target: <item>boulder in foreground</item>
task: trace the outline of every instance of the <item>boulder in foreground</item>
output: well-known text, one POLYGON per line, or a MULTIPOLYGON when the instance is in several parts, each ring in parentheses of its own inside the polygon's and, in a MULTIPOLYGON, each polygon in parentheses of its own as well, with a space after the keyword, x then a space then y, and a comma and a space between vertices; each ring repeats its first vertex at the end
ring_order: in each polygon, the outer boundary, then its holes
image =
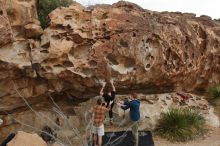
POLYGON ((6 145, 9 146, 47 146, 46 142, 43 141, 41 137, 36 134, 32 134, 20 131, 16 134, 16 135, 14 139, 11 142, 6 145))

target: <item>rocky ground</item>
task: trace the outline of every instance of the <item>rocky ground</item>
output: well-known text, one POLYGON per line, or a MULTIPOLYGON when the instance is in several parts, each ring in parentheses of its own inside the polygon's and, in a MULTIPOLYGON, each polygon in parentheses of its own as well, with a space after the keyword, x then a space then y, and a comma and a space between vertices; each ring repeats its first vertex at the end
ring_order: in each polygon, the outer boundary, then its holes
MULTIPOLYGON (((1 134, 6 135, 11 132, 19 130, 41 134, 40 130, 46 125, 50 127, 54 130, 57 135, 58 139, 64 140, 63 142, 68 144, 67 137, 71 140, 72 143, 80 145, 79 139, 73 129, 76 128, 80 134, 85 136, 85 132, 89 131, 90 127, 89 123, 91 116, 89 112, 91 108, 95 103, 97 96, 87 101, 78 103, 70 99, 66 99, 66 102, 62 101, 56 101, 57 105, 50 98, 43 103, 34 105, 33 110, 37 113, 35 113, 29 109, 21 110, 19 113, 15 114, 8 115, 4 117, 4 125, 1 129, 1 134), (35 129, 25 126, 26 125, 32 125, 35 129), (57 118, 59 118, 59 122, 57 122, 57 118), (59 124, 60 128, 57 127, 59 124), (66 119, 63 117, 66 116, 66 119)), ((205 100, 201 97, 193 94, 188 94, 191 98, 187 101, 183 103, 181 101, 181 97, 174 93, 168 93, 164 94, 153 94, 149 95, 139 94, 141 101, 141 121, 140 130, 149 130, 153 131, 157 123, 157 121, 160 117, 161 113, 165 112, 171 107, 184 107, 193 108, 199 110, 202 114, 207 120, 207 124, 215 130, 207 136, 205 140, 199 140, 193 141, 186 144, 194 144, 199 142, 204 143, 212 141, 213 144, 218 142, 218 138, 216 136, 220 131, 218 127, 219 125, 219 121, 218 117, 214 114, 213 107, 205 100)), ((119 131, 128 129, 129 125, 128 126, 129 116, 126 112, 124 117, 124 111, 115 106, 114 111, 115 118, 114 122, 114 126, 110 126, 107 117, 106 122, 106 131, 119 131)), ((174 144, 160 138, 154 134, 154 139, 156 146, 181 145, 185 145, 181 143, 174 144)), ((117 98, 122 100, 129 95, 118 95, 117 98)))
POLYGON ((199 139, 188 142, 182 143, 172 143, 163 139, 162 139, 158 137, 156 137, 154 138, 155 146, 220 146, 220 140, 219 138, 220 134, 220 130, 219 128, 214 130, 209 134, 209 135, 202 139, 199 139))

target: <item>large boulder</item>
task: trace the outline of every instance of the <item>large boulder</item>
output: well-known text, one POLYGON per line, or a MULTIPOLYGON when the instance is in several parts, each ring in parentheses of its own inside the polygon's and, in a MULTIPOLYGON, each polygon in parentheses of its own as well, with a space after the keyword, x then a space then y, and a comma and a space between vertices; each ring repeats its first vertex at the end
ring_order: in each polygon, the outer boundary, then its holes
MULTIPOLYGON (((42 30, 37 21, 36 4, 34 0, 22 2, 15 0, 11 7, 9 1, 5 2, 7 13, 15 38, 15 42, 5 45, 0 48, 0 54, 2 82, 13 80, 19 89, 24 89, 23 85, 18 82, 20 79, 32 84, 41 82, 47 91, 59 93, 64 91, 70 93, 73 97, 82 95, 82 93, 97 93, 102 81, 104 80, 109 81, 111 77, 115 80, 116 88, 123 92, 130 90, 137 90, 145 92, 165 92, 178 90, 193 91, 204 91, 208 86, 219 82, 219 58, 219 35, 220 23, 206 16, 196 17, 192 14, 178 13, 171 13, 165 12, 161 13, 145 10, 134 4, 122 1, 112 5, 99 5, 87 8, 75 3, 67 8, 64 7, 58 8, 49 14, 51 21, 50 26, 44 30, 42 35, 42 30), (17 15, 16 19, 12 17, 17 15)), ((37 92, 35 87, 29 91, 37 95, 42 95, 46 92, 37 92)), ((13 96, 16 94, 9 93, 2 87, 2 95, 13 96)), ((32 94, 28 94, 26 97, 37 97, 32 94)), ((26 84, 29 88, 32 85, 26 84)), ((11 86, 10 81, 7 85, 11 86)))
POLYGON ((91 90, 100 85, 101 80, 108 80, 111 78, 115 79, 117 88, 121 90, 144 89, 151 91, 155 91, 159 88, 161 92, 177 90, 196 91, 201 91, 211 84, 219 83, 219 35, 220 23, 205 16, 200 17, 196 17, 192 14, 172 13, 163 12, 159 13, 145 10, 133 4, 126 2, 119 2, 112 5, 100 5, 85 9, 85 8, 78 4, 74 4, 67 8, 59 8, 50 13, 51 25, 44 32, 41 38, 40 49, 35 50, 34 54, 41 52, 45 53, 46 58, 34 58, 34 61, 39 64, 38 72, 41 77, 48 79, 56 78, 58 77, 67 83, 74 84, 74 88, 81 92, 91 90))
POLYGON ((8 143, 7 146, 47 146, 46 142, 42 140, 43 139, 36 134, 30 134, 25 132, 19 131, 18 132, 11 142, 8 143))
POLYGON ((36 4, 35 0, 22 1, 20 0, 0 0, 0 46, 0 113, 11 112, 12 113, 25 106, 25 99, 33 104, 43 101, 40 99, 48 97, 48 94, 58 95, 58 99, 63 99, 67 96, 69 99, 94 97, 98 92, 103 81, 108 81, 114 79, 117 90, 123 94, 128 94, 133 91, 138 92, 150 93, 169 92, 183 90, 187 92, 203 91, 209 86, 220 82, 220 22, 207 16, 196 17, 194 14, 175 12, 177 13, 162 12, 162 13, 146 10, 132 3, 121 1, 112 5, 98 5, 86 8, 79 4, 75 3, 68 7, 60 7, 50 13, 49 18, 51 19, 50 26, 44 30, 40 27, 37 19, 36 4))

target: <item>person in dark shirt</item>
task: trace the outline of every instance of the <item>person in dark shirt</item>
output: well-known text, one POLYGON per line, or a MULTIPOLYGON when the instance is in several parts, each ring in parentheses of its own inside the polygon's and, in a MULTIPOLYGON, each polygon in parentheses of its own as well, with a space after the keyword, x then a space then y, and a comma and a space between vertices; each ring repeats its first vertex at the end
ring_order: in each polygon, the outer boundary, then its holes
POLYGON ((104 90, 106 83, 103 83, 103 85, 100 91, 100 94, 104 99, 106 103, 106 107, 108 107, 111 101, 113 101, 111 105, 110 104, 109 116, 110 120, 110 124, 113 125, 113 112, 112 110, 114 106, 114 103, 116 94, 116 90, 114 85, 113 80, 110 80, 111 86, 112 86, 112 90, 113 91, 104 93, 104 90))
POLYGON ((119 106, 124 110, 130 109, 130 118, 132 125, 131 125, 133 137, 134 137, 134 146, 138 146, 139 136, 138 132, 138 128, 139 124, 138 123, 140 119, 140 100, 138 100, 137 95, 136 93, 133 93, 131 97, 131 99, 127 100, 123 102, 124 101, 120 101, 116 104, 119 106))

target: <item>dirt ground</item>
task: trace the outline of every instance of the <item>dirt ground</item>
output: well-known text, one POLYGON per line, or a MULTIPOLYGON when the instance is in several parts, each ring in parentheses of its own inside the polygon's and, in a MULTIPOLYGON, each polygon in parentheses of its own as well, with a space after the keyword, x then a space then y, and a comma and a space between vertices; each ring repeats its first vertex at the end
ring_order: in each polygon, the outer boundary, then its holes
MULTIPOLYGON (((220 127, 215 129, 214 129, 209 132, 205 138, 201 139, 194 140, 186 143, 172 143, 168 141, 157 136, 154 137, 155 146, 220 146, 220 127)), ((220 119, 220 101, 219 99, 216 103, 215 108, 215 112, 218 116, 220 119)))
POLYGON ((154 137, 155 146, 220 146, 220 128, 218 128, 212 131, 203 139, 199 139, 185 143, 172 143, 168 141, 156 136, 157 137, 154 137))

